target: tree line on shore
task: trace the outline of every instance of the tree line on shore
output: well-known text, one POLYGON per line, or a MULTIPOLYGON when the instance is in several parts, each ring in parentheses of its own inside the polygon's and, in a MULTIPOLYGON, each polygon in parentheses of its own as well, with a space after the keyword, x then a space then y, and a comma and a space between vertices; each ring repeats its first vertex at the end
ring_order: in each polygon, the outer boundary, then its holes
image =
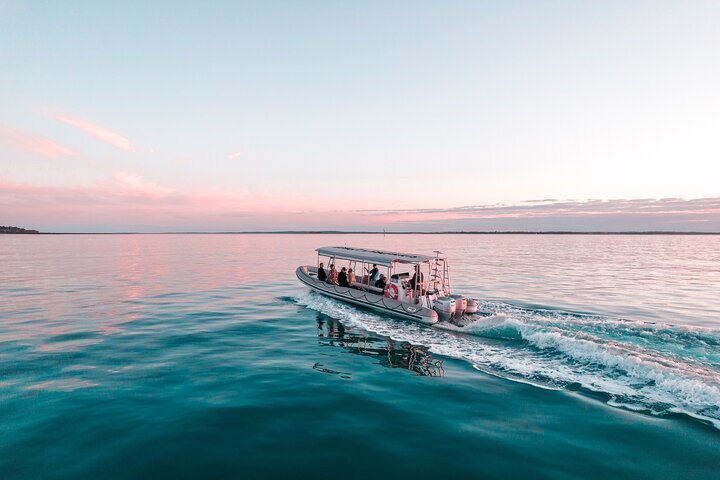
POLYGON ((0 233, 21 234, 37 234, 40 233, 36 230, 26 229, 18 227, 10 226, 0 226, 0 233))

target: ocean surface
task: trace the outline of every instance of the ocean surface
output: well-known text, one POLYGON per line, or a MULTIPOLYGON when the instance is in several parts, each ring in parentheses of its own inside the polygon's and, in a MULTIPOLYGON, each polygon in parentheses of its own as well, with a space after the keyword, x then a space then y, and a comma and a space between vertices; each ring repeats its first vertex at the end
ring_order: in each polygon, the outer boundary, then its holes
POLYGON ((720 479, 720 236, 525 235, 6 235, 0 236, 0 479, 165 478, 547 478, 720 479), (295 279, 295 267, 316 262, 315 248, 328 245, 362 246, 422 253, 440 250, 450 257, 454 291, 480 299, 483 316, 464 328, 426 326, 382 316, 312 294, 295 279))

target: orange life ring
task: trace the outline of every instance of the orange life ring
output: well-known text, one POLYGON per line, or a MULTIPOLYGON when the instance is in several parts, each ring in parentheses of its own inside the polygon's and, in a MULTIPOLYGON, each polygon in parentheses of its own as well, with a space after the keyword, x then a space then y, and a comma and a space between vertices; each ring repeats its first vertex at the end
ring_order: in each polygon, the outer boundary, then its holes
POLYGON ((386 285, 385 292, 385 297, 392 299, 398 299, 399 293, 398 287, 394 284, 390 283, 386 285))

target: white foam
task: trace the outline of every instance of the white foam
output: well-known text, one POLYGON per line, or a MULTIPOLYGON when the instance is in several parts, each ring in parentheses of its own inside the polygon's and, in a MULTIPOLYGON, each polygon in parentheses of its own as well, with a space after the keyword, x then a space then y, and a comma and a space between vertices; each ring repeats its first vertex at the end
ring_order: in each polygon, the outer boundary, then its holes
POLYGON ((696 342, 690 345, 696 349, 713 342, 717 332, 705 329, 698 334, 689 329, 679 329, 673 338, 673 328, 667 325, 648 327, 648 324, 541 311, 532 311, 496 304, 491 316, 481 318, 463 328, 443 322, 432 328, 409 322, 384 318, 319 295, 308 293, 296 299, 299 303, 355 326, 393 339, 423 345, 435 354, 467 360, 477 369, 494 375, 548 388, 561 387, 570 384, 579 384, 589 390, 606 393, 612 396, 611 404, 628 408, 632 405, 652 413, 681 412, 710 422, 720 429, 720 368, 707 362, 662 351, 666 343, 696 342), (623 338, 648 331, 664 332, 656 351, 651 342, 645 340, 643 345, 623 338), (608 338, 614 328, 622 331, 617 340, 608 338))

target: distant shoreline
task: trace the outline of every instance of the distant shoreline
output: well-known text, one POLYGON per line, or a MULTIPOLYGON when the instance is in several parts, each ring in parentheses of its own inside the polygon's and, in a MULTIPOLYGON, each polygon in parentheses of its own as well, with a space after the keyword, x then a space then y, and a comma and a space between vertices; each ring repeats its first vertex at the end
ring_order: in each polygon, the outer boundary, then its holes
POLYGON ((0 234, 39 234, 40 232, 36 230, 28 229, 12 226, 0 226, 0 234))
POLYGON ((589 232, 571 231, 540 231, 536 232, 530 231, 439 231, 435 232, 425 231, 391 232, 365 231, 303 231, 237 231, 215 232, 94 232, 38 232, 33 235, 260 235, 264 234, 281 235, 316 235, 320 234, 331 235, 694 235, 720 235, 720 232, 688 232, 666 231, 598 231, 589 232))

